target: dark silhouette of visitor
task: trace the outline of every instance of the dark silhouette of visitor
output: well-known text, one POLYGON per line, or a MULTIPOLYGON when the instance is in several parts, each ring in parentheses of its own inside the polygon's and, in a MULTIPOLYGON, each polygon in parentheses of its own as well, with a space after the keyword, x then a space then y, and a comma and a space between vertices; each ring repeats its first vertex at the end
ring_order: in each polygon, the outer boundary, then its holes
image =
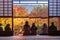
POLYGON ((11 31, 10 24, 7 24, 5 28, 5 31, 11 31))
POLYGON ((51 24, 51 25, 48 30, 51 31, 57 31, 57 29, 53 21, 51 24))
POLYGON ((37 33, 37 26, 36 28, 35 23, 33 23, 31 29, 30 28, 31 32, 31 35, 36 35, 37 33))
POLYGON ((42 29, 42 34, 48 34, 48 28, 46 23, 44 23, 42 29))
POLYGON ((26 21, 23 29, 24 33, 23 31, 23 35, 30 35, 30 26, 28 22, 29 21, 26 21))
POLYGON ((3 31, 2 24, 0 24, 0 31, 3 31))

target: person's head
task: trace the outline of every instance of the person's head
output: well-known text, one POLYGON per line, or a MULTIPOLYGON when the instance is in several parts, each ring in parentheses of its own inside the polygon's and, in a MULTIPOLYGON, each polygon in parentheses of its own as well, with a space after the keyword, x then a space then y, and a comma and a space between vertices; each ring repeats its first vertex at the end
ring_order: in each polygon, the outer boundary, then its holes
POLYGON ((0 25, 1 26, 2 26, 1 22, 0 25))
POLYGON ((32 26, 35 26, 35 23, 33 23, 32 26))
POLYGON ((43 26, 47 26, 45 22, 43 25, 43 26))
POLYGON ((9 27, 11 25, 9 24, 5 25, 9 27))
POLYGON ((51 25, 54 25, 54 22, 52 22, 51 25))
POLYGON ((34 25, 35 25, 35 23, 31 24, 34 25))
POLYGON ((28 21, 26 21, 25 24, 28 24, 28 21))

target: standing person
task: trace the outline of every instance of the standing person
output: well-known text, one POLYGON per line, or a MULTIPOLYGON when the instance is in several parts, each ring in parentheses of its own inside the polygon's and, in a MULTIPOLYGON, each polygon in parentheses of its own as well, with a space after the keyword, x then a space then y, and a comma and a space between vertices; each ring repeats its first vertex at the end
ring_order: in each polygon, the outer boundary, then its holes
POLYGON ((36 28, 35 23, 33 23, 31 29, 30 28, 31 32, 31 35, 36 35, 37 33, 37 26, 36 28))
POLYGON ((7 24, 5 28, 5 31, 11 31, 10 24, 7 24))
POLYGON ((2 24, 0 22, 0 31, 3 31, 2 24))
POLYGON ((23 35, 30 35, 30 26, 28 22, 29 21, 26 21, 23 29, 24 33, 23 31, 23 35))
POLYGON ((48 28, 46 24, 44 22, 42 29, 42 34, 48 34, 48 28))

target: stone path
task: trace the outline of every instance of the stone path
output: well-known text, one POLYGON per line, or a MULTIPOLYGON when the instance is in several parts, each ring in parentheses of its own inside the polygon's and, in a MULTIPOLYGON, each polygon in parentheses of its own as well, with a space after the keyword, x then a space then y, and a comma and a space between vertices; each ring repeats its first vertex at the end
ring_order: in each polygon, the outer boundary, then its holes
POLYGON ((40 35, 32 36, 22 36, 18 35, 20 36, 16 36, 4 37, 0 37, 0 40, 60 40, 60 36, 44 36, 40 35))

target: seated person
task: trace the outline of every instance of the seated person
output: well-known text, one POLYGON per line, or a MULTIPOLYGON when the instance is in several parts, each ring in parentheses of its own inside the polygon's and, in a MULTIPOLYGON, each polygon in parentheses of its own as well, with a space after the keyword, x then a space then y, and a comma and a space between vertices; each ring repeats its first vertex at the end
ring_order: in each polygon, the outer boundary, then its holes
POLYGON ((5 31, 11 31, 10 24, 7 24, 5 28, 5 31))
POLYGON ((37 33, 37 26, 36 28, 35 23, 33 23, 31 29, 30 28, 31 32, 31 35, 36 35, 37 33))
POLYGON ((48 30, 51 31, 57 31, 57 29, 55 25, 54 26, 54 22, 52 22, 51 25, 48 30))
POLYGON ((2 24, 0 24, 0 31, 3 31, 2 24))
POLYGON ((30 27, 28 23, 28 21, 26 21, 23 29, 23 35, 30 35, 30 27))
POLYGON ((46 24, 44 22, 42 29, 42 34, 48 34, 48 28, 46 24))

